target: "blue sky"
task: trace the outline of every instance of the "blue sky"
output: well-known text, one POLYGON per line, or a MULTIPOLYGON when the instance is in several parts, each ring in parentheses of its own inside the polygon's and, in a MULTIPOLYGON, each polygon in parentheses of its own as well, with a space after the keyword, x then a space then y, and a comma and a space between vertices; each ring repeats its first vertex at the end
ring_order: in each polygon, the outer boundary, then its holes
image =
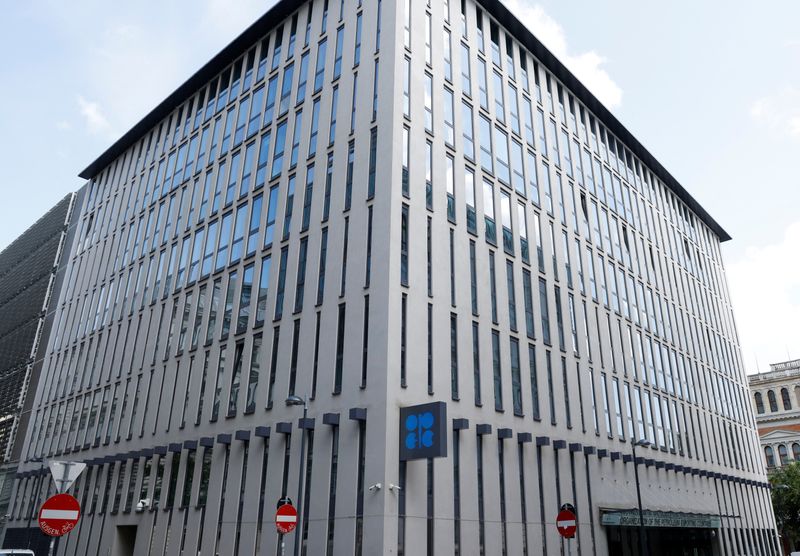
MULTIPOLYGON (((800 178, 798 172, 800 136, 800 4, 794 0, 775 0, 768 3, 673 0, 661 3, 584 0, 505 0, 508 6, 569 66, 734 238, 723 249, 746 367, 751 373, 790 357, 800 358, 800 178)), ((0 36, 0 163, 3 167, 0 239, 1 250, 68 192, 83 185, 77 173, 274 2, 267 0, 143 0, 113 5, 97 0, 34 0, 4 5, 4 31, 0 36)))

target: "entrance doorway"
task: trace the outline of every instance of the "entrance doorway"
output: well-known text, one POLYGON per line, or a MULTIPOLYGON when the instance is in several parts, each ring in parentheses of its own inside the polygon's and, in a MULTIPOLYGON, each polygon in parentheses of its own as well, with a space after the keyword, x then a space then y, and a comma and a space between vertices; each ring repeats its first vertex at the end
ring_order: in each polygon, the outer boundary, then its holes
MULTIPOLYGON (((718 546, 716 539, 717 531, 710 529, 672 528, 645 528, 646 538, 647 556, 717 556, 718 551, 714 548, 718 546)), ((638 527, 613 527, 606 527, 608 538, 609 556, 642 556, 639 549, 638 527)))
POLYGON ((125 526, 117 526, 116 531, 117 531, 114 546, 113 554, 117 556, 133 556, 134 552, 137 532, 137 526, 133 525, 129 525, 125 526))

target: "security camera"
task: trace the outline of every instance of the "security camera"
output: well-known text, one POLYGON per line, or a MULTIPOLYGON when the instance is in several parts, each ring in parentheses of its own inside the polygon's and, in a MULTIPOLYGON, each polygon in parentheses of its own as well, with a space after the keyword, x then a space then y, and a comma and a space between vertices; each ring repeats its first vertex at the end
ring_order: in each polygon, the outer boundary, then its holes
POLYGON ((390 483, 389 487, 388 487, 390 491, 401 491, 402 489, 402 487, 398 485, 392 484, 390 483))
POLYGON ((374 484, 367 488, 371 491, 376 491, 381 490, 382 486, 383 485, 379 482, 374 484))
POLYGON ((150 500, 148 499, 142 499, 137 503, 136 508, 137 513, 138 512, 142 512, 143 511, 150 506, 150 500))

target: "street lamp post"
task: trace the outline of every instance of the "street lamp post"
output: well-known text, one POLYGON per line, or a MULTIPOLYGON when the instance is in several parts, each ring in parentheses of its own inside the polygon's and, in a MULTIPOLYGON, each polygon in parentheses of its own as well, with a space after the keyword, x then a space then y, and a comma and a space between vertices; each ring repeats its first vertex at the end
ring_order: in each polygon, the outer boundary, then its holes
POLYGON ((638 470, 638 464, 636 456, 636 447, 648 447, 651 443, 647 440, 641 439, 632 443, 632 453, 637 495, 639 521, 638 532, 640 548, 640 554, 644 556, 646 553, 645 532, 644 527, 642 503, 639 477, 638 470))
POLYGON ((302 539, 302 515, 304 473, 305 453, 305 420, 307 417, 308 404, 306 399, 295 395, 291 395, 285 400, 286 406, 297 406, 302 405, 303 409, 303 421, 301 421, 301 443, 300 462, 298 482, 297 512, 298 516, 294 548, 294 555, 299 556, 302 539))

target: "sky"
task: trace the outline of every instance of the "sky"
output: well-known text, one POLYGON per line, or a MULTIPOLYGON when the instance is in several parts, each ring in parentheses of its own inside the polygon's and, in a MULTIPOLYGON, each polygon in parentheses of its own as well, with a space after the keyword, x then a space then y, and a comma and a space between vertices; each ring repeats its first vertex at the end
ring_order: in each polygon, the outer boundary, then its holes
MULTIPOLYGON (((578 0, 504 0, 507 6, 566 64, 734 238, 722 248, 747 373, 765 372, 772 363, 800 357, 800 47, 800 1, 772 0, 768 3, 721 0, 653 2, 578 0)), ((0 250, 7 246, 67 193, 83 186, 77 174, 150 110, 273 4, 273 0, 146 0, 110 5, 106 0, 33 0, 6 3, 0 43, 0 182, 0 250)))

